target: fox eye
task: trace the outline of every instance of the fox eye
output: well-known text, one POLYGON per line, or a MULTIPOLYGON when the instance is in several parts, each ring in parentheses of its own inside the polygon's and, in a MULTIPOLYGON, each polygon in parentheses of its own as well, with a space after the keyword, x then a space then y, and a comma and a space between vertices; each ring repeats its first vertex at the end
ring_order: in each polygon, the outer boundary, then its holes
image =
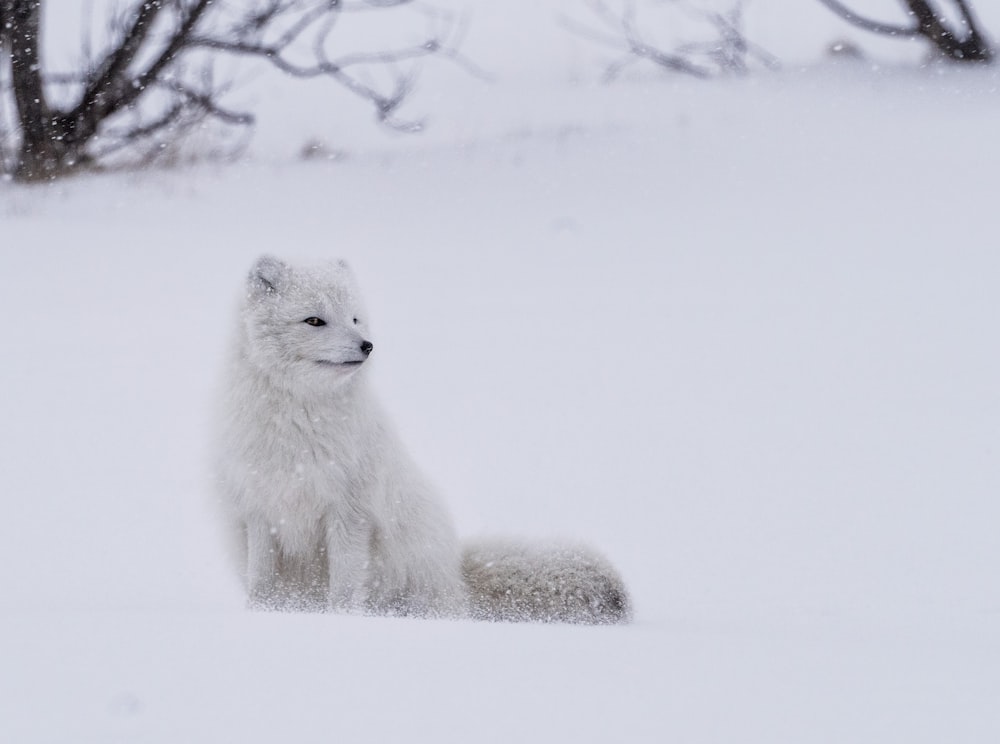
POLYGON ((311 326, 316 327, 325 326, 326 322, 322 319, 317 317, 310 317, 303 320, 303 322, 311 326))
POLYGON ((353 318, 353 322, 356 326, 360 320, 356 317, 353 318))

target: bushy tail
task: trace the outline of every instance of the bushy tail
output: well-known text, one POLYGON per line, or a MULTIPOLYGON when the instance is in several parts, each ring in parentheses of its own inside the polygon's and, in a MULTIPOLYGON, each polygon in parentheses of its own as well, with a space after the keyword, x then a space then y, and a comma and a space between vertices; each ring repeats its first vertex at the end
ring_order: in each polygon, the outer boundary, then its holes
POLYGON ((471 617, 481 620, 522 622, 557 622, 591 624, 615 624, 628 622, 631 616, 631 603, 623 581, 609 561, 591 548, 576 544, 538 545, 523 542, 494 539, 478 541, 466 545, 463 551, 462 572, 469 592, 471 617))

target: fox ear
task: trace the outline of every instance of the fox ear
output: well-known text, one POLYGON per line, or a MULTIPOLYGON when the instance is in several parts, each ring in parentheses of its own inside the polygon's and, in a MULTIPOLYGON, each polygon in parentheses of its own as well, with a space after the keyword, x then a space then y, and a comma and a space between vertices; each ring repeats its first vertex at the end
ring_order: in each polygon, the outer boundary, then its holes
POLYGON ((254 294, 276 294, 282 289, 289 271, 289 267, 279 259, 269 255, 264 255, 257 260, 250 272, 248 278, 248 287, 254 294))

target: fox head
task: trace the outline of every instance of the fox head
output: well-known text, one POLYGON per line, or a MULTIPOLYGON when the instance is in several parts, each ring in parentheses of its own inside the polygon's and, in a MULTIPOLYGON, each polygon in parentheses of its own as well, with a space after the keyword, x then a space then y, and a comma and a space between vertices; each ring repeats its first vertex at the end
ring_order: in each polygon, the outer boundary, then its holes
POLYGON ((262 256, 253 266, 248 276, 243 316, 245 351, 249 361, 279 384, 292 389, 302 387, 328 389, 341 385, 352 377, 366 361, 373 348, 368 338, 366 318, 352 273, 345 262, 339 261, 316 267, 293 267, 272 256, 262 256))

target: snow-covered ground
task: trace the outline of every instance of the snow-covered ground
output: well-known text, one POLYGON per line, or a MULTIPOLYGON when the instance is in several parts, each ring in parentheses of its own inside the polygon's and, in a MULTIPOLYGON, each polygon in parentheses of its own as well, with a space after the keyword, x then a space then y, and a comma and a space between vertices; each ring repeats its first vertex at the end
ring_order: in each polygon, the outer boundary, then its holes
POLYGON ((548 37, 533 29, 539 74, 482 29, 513 34, 515 17, 476 2, 465 50, 496 73, 490 85, 446 69, 428 76, 413 105, 428 115, 428 133, 407 139, 371 128, 363 108, 275 81, 260 97, 260 135, 241 163, 82 177, 36 188, 0 183, 2 400, 0 434, 4 513, 0 523, 0 742, 344 742, 992 742, 1000 738, 1000 467, 998 179, 1000 175, 1000 73, 919 67, 902 52, 877 64, 824 60, 820 45, 851 33, 824 16, 814 49, 782 51, 782 18, 770 4, 752 19, 775 53, 794 60, 779 72, 705 82, 646 73, 602 87, 599 64, 548 17, 548 37), (260 252, 312 259, 344 255, 355 265, 373 318, 375 384, 415 457, 445 493, 461 532, 580 537, 601 546, 620 568, 635 595, 636 621, 627 627, 594 628, 248 613, 215 527, 209 474, 213 407, 243 274, 260 252), (334 160, 297 160, 301 145, 317 138, 344 154, 334 160))

